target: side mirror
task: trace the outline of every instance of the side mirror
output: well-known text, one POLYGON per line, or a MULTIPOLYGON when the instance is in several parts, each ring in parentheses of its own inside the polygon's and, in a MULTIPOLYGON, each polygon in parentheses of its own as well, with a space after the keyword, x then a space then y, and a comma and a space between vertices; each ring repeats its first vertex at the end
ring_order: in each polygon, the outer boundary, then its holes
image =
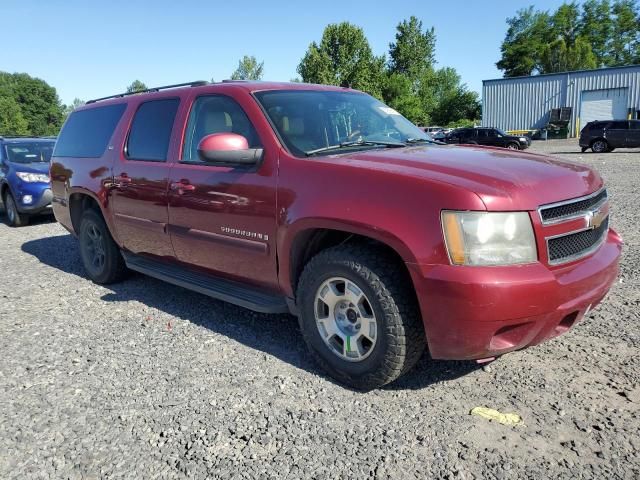
POLYGON ((260 148, 249 148, 248 143, 246 138, 238 134, 225 132, 212 134, 203 137, 199 143, 197 151, 200 159, 206 163, 237 164, 249 165, 257 163, 261 158, 264 150, 260 148))

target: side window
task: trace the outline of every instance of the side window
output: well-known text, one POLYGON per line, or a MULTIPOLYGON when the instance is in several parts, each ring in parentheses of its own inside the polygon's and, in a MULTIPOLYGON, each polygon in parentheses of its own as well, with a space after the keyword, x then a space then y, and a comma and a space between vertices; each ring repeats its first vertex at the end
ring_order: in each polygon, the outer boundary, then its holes
POLYGON ((127 158, 133 160, 166 161, 173 126, 180 99, 172 98, 168 99, 149 101, 141 104, 135 114, 133 119, 126 146, 126 152, 127 158))
POLYGON ((244 111, 236 101, 229 97, 221 95, 200 96, 195 100, 190 113, 184 142, 182 158, 182 162, 199 162, 197 148, 202 138, 210 134, 228 132, 239 134, 246 138, 250 148, 261 148, 260 141, 254 128, 244 111))
POLYGON ((631 121, 630 124, 630 129, 635 130, 640 130, 640 120, 636 120, 638 121, 631 121))
POLYGON ((476 130, 478 138, 483 139, 489 138, 490 134, 493 134, 493 131, 486 129, 478 129, 476 130))
POLYGON ((628 122, 624 121, 614 121, 609 128, 614 129, 627 129, 628 127, 628 122))
POLYGON ((73 112, 65 123, 58 137, 53 155, 57 157, 75 157, 96 158, 102 156, 113 133, 115 128, 126 108, 126 104, 117 104, 100 107, 91 108, 73 112))

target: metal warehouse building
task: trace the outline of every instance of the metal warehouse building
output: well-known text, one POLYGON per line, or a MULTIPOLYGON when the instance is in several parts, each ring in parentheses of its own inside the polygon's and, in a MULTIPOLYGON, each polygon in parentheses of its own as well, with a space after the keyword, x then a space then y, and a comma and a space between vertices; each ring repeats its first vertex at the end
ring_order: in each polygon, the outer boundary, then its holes
MULTIPOLYGON (((593 120, 602 120, 640 118, 640 65, 635 66, 619 67, 522 77, 507 78, 483 81, 482 110, 482 125, 496 127, 506 130, 528 130, 544 128, 550 122, 552 110, 570 107, 568 130, 570 136, 577 136, 582 126, 593 120)), ((563 111, 569 114, 569 108, 563 111)))

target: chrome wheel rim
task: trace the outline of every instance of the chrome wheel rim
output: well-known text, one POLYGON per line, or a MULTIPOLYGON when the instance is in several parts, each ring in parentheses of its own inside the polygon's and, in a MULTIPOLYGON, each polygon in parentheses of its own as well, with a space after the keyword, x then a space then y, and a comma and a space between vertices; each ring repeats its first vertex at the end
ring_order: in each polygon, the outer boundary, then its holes
POLYGON ((593 145, 593 149, 597 152, 600 153, 606 150, 606 147, 604 142, 600 141, 596 141, 593 145))
POLYGON ((513 150, 518 150, 518 147, 516 145, 512 144, 511 144, 507 146, 508 149, 513 150))
POLYGON ((378 334, 377 321, 371 303, 360 287, 354 282, 342 277, 334 277, 324 281, 317 291, 314 304, 315 318, 318 331, 325 344, 333 354, 342 359, 351 362, 361 362, 370 356, 376 346, 378 334))

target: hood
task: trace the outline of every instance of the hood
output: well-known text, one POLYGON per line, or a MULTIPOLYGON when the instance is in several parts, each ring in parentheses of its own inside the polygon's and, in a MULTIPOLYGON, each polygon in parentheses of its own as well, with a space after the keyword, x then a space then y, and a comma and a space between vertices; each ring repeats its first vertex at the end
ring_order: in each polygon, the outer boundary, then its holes
POLYGON ((482 199, 488 210, 535 210, 538 206, 587 195, 599 189, 603 183, 598 173, 585 165, 551 158, 546 156, 498 148, 472 146, 430 146, 372 150, 340 155, 342 161, 356 167, 381 170, 414 178, 448 183, 474 192, 482 199))
POLYGON ((49 162, 36 162, 32 163, 24 163, 26 164, 18 163, 12 163, 12 167, 15 172, 40 173, 49 174, 49 169, 50 165, 49 162))

